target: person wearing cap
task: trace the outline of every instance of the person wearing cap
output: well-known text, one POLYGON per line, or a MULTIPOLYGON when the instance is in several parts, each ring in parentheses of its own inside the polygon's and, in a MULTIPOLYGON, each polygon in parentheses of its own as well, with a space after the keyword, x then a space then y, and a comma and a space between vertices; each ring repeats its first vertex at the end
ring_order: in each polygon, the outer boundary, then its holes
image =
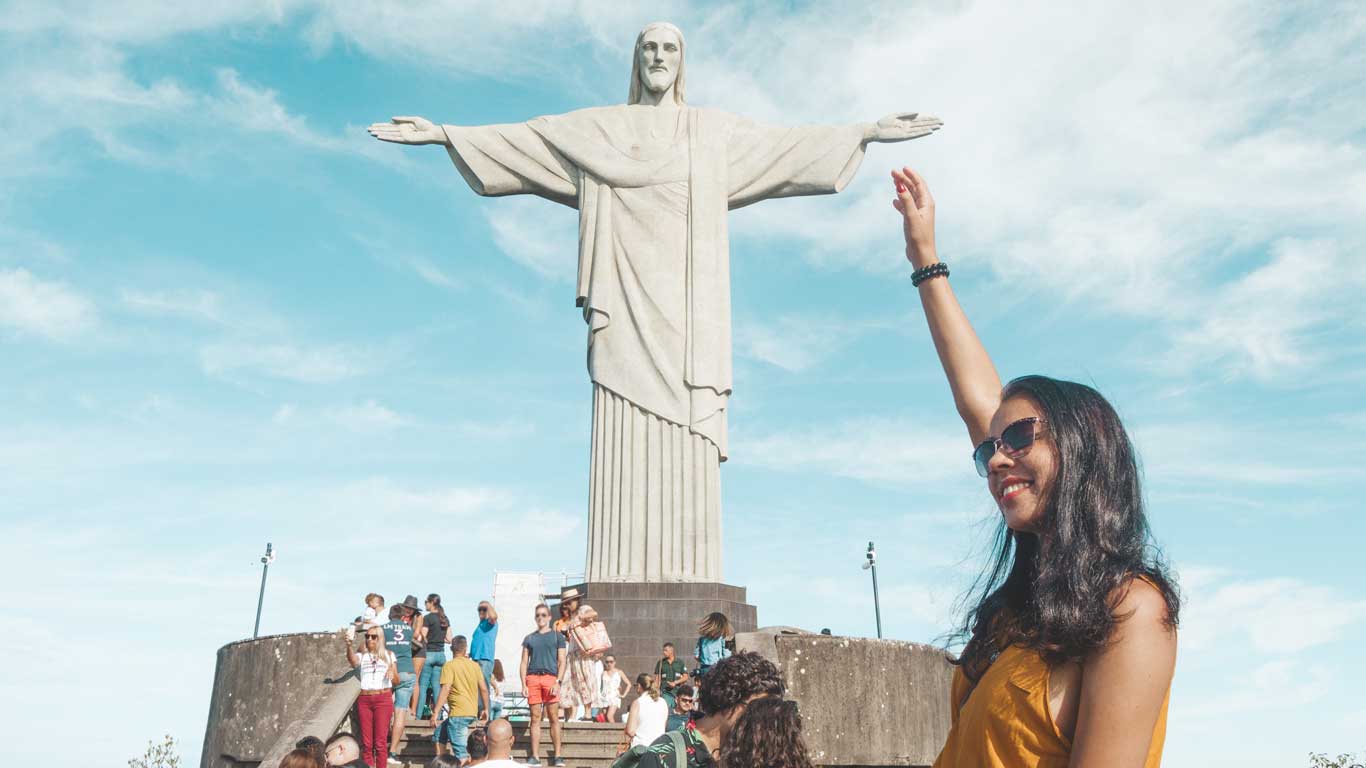
POLYGON ((600 677, 603 669, 601 658, 606 649, 585 649, 576 630, 598 621, 598 615, 590 605, 582 604, 573 616, 569 634, 567 655, 569 672, 568 679, 569 684, 564 692, 563 700, 570 707, 582 707, 581 719, 587 721, 592 720, 593 710, 603 706, 600 695, 600 677))
MULTIPOLYGON (((560 601, 557 607, 559 618, 555 620, 552 626, 554 630, 564 637, 567 643, 570 641, 570 633, 576 621, 576 614, 583 594, 576 588, 566 588, 561 591, 560 601)), ((569 721, 572 717, 576 704, 575 698, 567 688, 560 697, 557 714, 563 721, 569 721)))
POLYGON ((492 678, 498 630, 498 615, 492 603, 486 600, 480 602, 477 609, 479 621, 471 635, 470 648, 470 658, 479 665, 483 674, 486 686, 492 689, 492 678))

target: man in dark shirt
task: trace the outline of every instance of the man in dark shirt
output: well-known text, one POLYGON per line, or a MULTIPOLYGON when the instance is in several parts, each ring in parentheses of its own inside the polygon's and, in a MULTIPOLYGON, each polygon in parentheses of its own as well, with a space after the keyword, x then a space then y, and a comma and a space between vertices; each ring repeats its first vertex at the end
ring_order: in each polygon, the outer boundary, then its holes
POLYGON ((561 723, 555 712, 562 683, 567 671, 566 660, 567 644, 564 635, 553 630, 550 623, 551 615, 549 607, 543 603, 535 607, 535 619, 537 630, 524 638, 520 669, 520 675, 531 712, 530 723, 530 753, 526 765, 539 766, 540 726, 543 712, 550 711, 550 729, 554 755, 551 766, 565 766, 562 756, 561 723))
POLYGON ((661 693, 671 708, 675 705, 675 695, 674 690, 680 685, 689 682, 689 677, 686 671, 686 664, 680 659, 676 658, 675 646, 669 641, 663 644, 663 658, 656 663, 654 674, 660 678, 661 686, 661 693))
POLYGON ((695 697, 695 690, 691 684, 682 684, 675 689, 676 699, 675 705, 670 711, 666 724, 666 732, 678 731, 685 727, 691 718, 695 697))
POLYGON ((782 695, 784 687, 780 674, 772 663, 753 652, 741 652, 720 661, 708 672, 707 684, 697 697, 701 715, 688 722, 682 731, 685 754, 678 754, 673 743, 674 737, 667 733, 655 741, 641 757, 637 768, 709 768, 716 765, 716 758, 733 725, 743 713, 747 702, 764 695, 782 695))

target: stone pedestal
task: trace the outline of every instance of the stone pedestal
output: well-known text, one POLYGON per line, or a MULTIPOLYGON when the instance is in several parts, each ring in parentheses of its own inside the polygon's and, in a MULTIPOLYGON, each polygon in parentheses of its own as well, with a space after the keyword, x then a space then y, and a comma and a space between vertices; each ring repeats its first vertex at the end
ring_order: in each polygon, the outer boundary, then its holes
POLYGON ((672 642, 690 671, 697 665, 693 653, 697 637, 697 624, 710 612, 719 611, 727 615, 735 632, 753 632, 757 627, 757 609, 746 602, 746 588, 716 583, 665 583, 592 582, 576 586, 587 595, 584 602, 592 606, 605 623, 613 642, 613 653, 621 670, 633 681, 638 674, 653 671, 655 662, 662 657, 663 642, 672 642))

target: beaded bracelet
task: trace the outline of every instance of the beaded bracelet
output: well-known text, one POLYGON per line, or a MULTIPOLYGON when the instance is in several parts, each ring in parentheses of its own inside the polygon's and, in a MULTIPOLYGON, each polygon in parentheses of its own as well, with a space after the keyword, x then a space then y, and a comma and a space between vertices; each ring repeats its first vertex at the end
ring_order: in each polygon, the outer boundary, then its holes
POLYGON ((939 277, 948 277, 950 273, 948 266, 942 262, 937 262, 914 271, 911 277, 912 284, 915 288, 928 280, 939 277))

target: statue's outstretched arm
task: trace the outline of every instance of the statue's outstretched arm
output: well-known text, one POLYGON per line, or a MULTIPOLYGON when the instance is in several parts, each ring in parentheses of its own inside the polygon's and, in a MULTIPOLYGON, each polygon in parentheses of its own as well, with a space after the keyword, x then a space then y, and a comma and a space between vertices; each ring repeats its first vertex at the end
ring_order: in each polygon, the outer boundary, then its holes
POLYGON ((868 126, 865 132, 865 142, 899 142, 927 136, 942 127, 943 121, 933 116, 912 112, 891 114, 868 126))
POLYGON ((447 137, 443 128, 419 116, 394 116, 389 123, 376 123, 369 126, 367 132, 379 140, 388 142, 413 145, 434 144, 447 144, 447 137))

